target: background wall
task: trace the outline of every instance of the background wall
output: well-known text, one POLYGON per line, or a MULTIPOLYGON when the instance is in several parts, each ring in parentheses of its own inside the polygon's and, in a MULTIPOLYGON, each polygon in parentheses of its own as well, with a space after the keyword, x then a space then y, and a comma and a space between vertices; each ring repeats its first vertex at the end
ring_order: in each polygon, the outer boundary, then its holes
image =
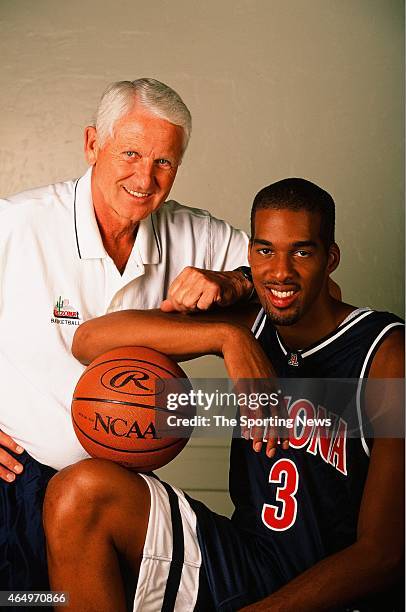
MULTIPOLYGON (((90 121, 99 97, 109 81, 151 76, 167 82, 181 94, 194 116, 194 134, 171 196, 187 204, 208 209, 246 230, 252 196, 265 184, 289 176, 301 176, 314 181, 331 192, 337 203, 337 239, 342 248, 342 263, 335 276, 347 301, 403 313, 403 235, 404 169, 403 64, 404 9, 402 0, 157 0, 148 4, 145 0, 34 0, 0 0, 0 28, 1 82, 0 195, 4 196, 29 187, 78 176, 86 169, 82 154, 82 128, 90 121)), ((206 362, 190 369, 196 375, 208 372, 206 362)))

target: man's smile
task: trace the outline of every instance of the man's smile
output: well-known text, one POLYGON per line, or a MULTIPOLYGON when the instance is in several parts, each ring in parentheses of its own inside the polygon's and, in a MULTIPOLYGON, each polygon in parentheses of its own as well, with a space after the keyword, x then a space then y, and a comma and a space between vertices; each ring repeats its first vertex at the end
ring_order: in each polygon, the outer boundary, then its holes
POLYGON ((298 288, 290 289, 277 289, 269 286, 265 287, 267 296, 272 305, 278 308, 287 308, 296 300, 299 289, 298 288))
POLYGON ((150 196, 152 194, 148 192, 146 192, 146 193, 133 190, 130 189, 123 185, 124 190, 129 194, 134 197, 141 199, 144 199, 150 196))

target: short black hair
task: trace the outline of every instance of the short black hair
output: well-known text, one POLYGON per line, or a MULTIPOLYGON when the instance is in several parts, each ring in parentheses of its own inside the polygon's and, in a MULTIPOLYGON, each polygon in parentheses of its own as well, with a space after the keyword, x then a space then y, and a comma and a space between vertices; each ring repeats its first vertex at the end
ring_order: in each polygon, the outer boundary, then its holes
POLYGON ((258 210, 267 209, 280 210, 287 209, 295 211, 305 210, 311 212, 317 213, 321 216, 320 233, 320 238, 327 251, 331 245, 335 242, 334 234, 335 226, 335 204, 333 199, 329 193, 310 181, 300 178, 287 178, 274 183, 261 189, 255 197, 251 212, 251 239, 254 239, 255 225, 255 215, 258 210))

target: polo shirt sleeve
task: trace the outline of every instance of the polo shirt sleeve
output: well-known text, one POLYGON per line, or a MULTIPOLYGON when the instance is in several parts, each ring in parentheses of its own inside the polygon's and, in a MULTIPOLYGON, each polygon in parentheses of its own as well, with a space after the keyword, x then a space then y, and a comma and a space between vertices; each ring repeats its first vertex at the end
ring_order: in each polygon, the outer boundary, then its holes
POLYGON ((248 265, 247 255, 249 238, 246 233, 240 230, 234 228, 229 224, 210 215, 209 232, 209 257, 210 263, 209 268, 217 271, 224 270, 233 270, 242 265, 248 265))
POLYGON ((8 200, 2 199, 0 197, 0 213, 4 210, 8 208, 10 206, 10 202, 8 200))

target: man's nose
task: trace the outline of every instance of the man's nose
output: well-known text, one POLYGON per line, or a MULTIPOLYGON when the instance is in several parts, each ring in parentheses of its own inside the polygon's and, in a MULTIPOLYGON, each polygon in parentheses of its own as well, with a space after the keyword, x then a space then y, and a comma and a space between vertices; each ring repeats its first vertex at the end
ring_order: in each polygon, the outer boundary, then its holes
POLYGON ((276 254, 272 259, 272 263, 271 267, 269 271, 272 278, 282 284, 292 280, 294 276, 294 268, 292 260, 289 254, 276 254))
POLYGON ((153 162, 147 158, 142 158, 144 159, 139 160, 135 167, 134 176, 135 188, 143 192, 148 192, 151 188, 153 184, 154 180, 154 175, 155 167, 153 162))

